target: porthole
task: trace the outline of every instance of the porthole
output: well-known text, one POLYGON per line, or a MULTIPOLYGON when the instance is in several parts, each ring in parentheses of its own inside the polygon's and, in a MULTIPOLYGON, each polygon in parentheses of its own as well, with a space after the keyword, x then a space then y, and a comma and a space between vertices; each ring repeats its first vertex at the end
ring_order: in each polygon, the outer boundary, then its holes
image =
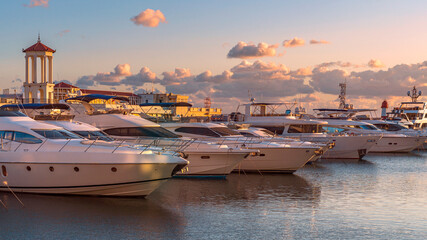
POLYGON ((79 172, 79 168, 78 167, 74 167, 74 171, 77 172, 79 172))
POLYGON ((117 172, 117 168, 113 167, 111 169, 112 172, 117 172))
POLYGON ((31 171, 31 167, 29 166, 27 166, 26 169, 27 171, 31 171))
POLYGON ((210 156, 201 156, 201 159, 210 159, 210 156))
POLYGON ((260 154, 258 155, 262 157, 266 155, 264 153, 260 153, 262 154, 260 154))
POLYGON ((49 169, 52 173, 54 171, 54 167, 50 166, 49 169))
POLYGON ((3 177, 7 177, 7 170, 5 166, 3 164, 2 167, 2 173, 3 177))

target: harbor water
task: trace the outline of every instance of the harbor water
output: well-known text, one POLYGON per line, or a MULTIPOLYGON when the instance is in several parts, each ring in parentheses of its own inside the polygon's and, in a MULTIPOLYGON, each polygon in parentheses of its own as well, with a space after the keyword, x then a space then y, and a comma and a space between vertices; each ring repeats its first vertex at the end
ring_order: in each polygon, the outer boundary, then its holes
POLYGON ((425 239, 427 235, 427 151, 416 151, 409 154, 388 154, 368 155, 361 161, 338 160, 317 162, 306 166, 293 174, 232 174, 225 179, 172 179, 146 198, 118 198, 16 194, 25 206, 21 206, 18 200, 9 192, 0 192, 0 199, 7 207, 0 206, 0 239, 200 239, 425 239))

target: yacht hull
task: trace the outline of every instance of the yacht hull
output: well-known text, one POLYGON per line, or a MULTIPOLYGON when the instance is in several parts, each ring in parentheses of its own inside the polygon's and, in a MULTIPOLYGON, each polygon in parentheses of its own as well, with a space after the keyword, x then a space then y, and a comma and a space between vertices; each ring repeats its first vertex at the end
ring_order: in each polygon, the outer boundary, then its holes
POLYGON ((333 148, 325 152, 321 157, 321 159, 362 159, 370 150, 380 138, 380 136, 372 136, 367 135, 363 136, 332 136, 325 138, 318 138, 316 141, 316 137, 312 137, 306 138, 302 137, 301 139, 304 140, 311 141, 315 142, 320 140, 327 141, 331 141, 335 144, 333 148))
MULTIPOLYGON (((22 162, 14 161, 14 156, 19 155, 26 155, 22 153, 11 154, 2 152, 0 155, 0 191, 7 191, 21 192, 30 193, 88 195, 107 196, 144 196, 148 195, 173 175, 176 170, 186 165, 185 164, 169 163, 95 163, 79 163, 79 161, 85 159, 77 159, 72 163, 45 162, 43 163, 30 161, 26 162, 22 162)), ((68 158, 72 157, 73 153, 61 153, 61 158, 68 158)), ((41 154, 32 152, 27 154, 45 156, 50 155, 45 153, 41 154)))
POLYGON ((218 153, 200 152, 184 151, 184 155, 186 155, 189 163, 181 172, 177 172, 176 176, 181 176, 179 177, 188 176, 221 176, 225 177, 226 175, 230 174, 237 165, 244 160, 245 157, 249 155, 249 152, 228 152, 218 153))
POLYGON ((272 148, 267 148, 257 147, 259 154, 255 156, 250 156, 245 159, 234 169, 235 171, 254 172, 265 172, 288 173, 292 173, 302 167, 316 155, 317 148, 272 148))
POLYGON ((408 137, 395 137, 383 136, 372 148, 369 152, 388 153, 406 153, 410 152, 414 150, 422 144, 425 139, 424 138, 407 136, 408 137))

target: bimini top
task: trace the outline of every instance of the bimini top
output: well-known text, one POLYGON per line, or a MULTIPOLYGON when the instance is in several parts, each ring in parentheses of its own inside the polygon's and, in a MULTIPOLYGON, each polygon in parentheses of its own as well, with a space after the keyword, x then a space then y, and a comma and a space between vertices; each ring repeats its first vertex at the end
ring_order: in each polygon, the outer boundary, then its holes
POLYGON ((84 95, 66 99, 65 101, 75 100, 87 102, 89 103, 90 101, 98 99, 107 100, 113 99, 114 100, 119 100, 129 102, 129 100, 127 97, 115 96, 110 95, 94 94, 90 94, 88 95, 84 95))
POLYGON ((143 103, 139 105, 143 107, 146 106, 152 106, 169 107, 192 107, 192 104, 185 102, 170 102, 166 103, 143 103))
POLYGON ((48 104, 35 103, 31 104, 10 104, 4 105, 0 107, 0 110, 11 111, 15 111, 23 109, 59 109, 68 110, 71 108, 66 104, 59 104, 61 103, 55 104, 48 104))

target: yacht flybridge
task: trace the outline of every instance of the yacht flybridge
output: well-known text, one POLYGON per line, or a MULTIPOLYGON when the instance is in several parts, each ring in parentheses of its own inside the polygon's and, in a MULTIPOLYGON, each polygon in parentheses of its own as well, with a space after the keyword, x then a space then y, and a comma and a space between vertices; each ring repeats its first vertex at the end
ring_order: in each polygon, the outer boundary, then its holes
POLYGON ((0 111, 0 135, 1 139, 0 162, 1 171, 0 176, 1 181, 0 186, 0 191, 10 191, 9 188, 16 192, 56 194, 98 195, 107 196, 145 196, 149 194, 183 168, 188 163, 184 159, 166 152, 154 154, 149 148, 142 150, 124 146, 101 146, 93 144, 94 141, 84 139, 62 128, 33 120, 19 112, 9 111, 0 111))
POLYGON ((418 101, 418 98, 422 95, 422 91, 417 91, 415 85, 412 90, 407 93, 408 96, 412 98, 410 102, 402 102, 399 107, 394 108, 391 112, 387 113, 387 119, 394 121, 399 121, 403 123, 407 122, 409 127, 415 129, 427 129, 427 102, 418 101))
POLYGON ((360 159, 367 154, 370 150, 382 136, 363 135, 359 134, 355 135, 343 134, 336 133, 332 134, 326 134, 322 128, 328 123, 322 120, 302 119, 297 117, 291 113, 290 107, 295 106, 289 103, 260 103, 250 102, 252 103, 240 105, 245 107, 244 115, 240 113, 232 114, 230 120, 234 121, 241 124, 248 124, 254 127, 264 128, 284 137, 293 137, 298 138, 304 141, 329 143, 327 142, 333 142, 335 146, 320 157, 322 158, 351 159, 360 159), (285 112, 280 112, 281 107, 286 107, 285 112))
MULTIPOLYGON (((89 102, 99 99, 115 99, 115 96, 100 96, 86 95, 73 98, 67 100, 75 117, 75 120, 93 125, 116 139, 124 141, 131 144, 137 144, 144 148, 147 146, 152 146, 153 141, 156 146, 173 145, 179 147, 184 157, 190 162, 185 171, 178 172, 177 175, 184 176, 217 176, 224 177, 230 173, 242 160, 252 154, 256 154, 257 150, 228 146, 224 144, 217 144, 206 142, 180 138, 180 136, 169 131, 157 124, 137 116, 131 115, 128 107, 124 103, 121 108, 109 109, 96 108, 89 102)), ((120 101, 125 99, 116 99, 120 101)))

